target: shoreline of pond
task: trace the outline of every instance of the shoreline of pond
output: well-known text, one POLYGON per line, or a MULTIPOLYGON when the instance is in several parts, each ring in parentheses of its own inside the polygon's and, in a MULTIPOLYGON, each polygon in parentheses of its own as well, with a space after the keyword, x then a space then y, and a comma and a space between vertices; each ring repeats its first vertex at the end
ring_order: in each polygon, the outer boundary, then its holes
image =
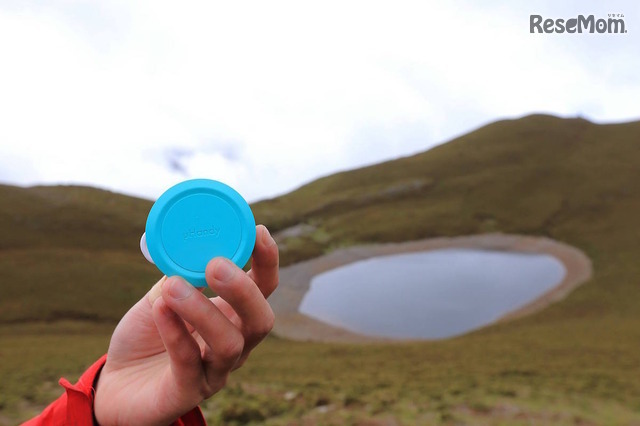
POLYGON ((544 237, 496 233, 465 236, 432 238, 402 243, 395 243, 355 246, 337 250, 326 255, 286 267, 281 269, 279 287, 269 300, 276 316, 276 320, 273 333, 281 337, 301 341, 342 342, 377 342, 386 341, 395 342, 403 340, 362 335, 318 321, 299 312, 298 309, 303 297, 308 290, 313 277, 323 272, 358 261, 374 257, 405 253, 429 251, 450 248, 461 248, 551 255, 563 264, 566 274, 560 283, 529 303, 500 317, 497 322, 508 321, 535 313, 552 304, 565 298, 572 290, 589 280, 592 275, 592 267, 590 259, 580 250, 567 244, 544 237))

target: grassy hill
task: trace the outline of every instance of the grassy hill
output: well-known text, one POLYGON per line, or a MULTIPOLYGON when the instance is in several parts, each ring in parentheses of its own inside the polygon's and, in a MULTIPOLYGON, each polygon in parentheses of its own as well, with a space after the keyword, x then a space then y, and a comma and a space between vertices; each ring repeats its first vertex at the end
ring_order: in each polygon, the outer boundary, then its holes
POLYGON ((140 257, 139 243, 151 202, 92 188, 80 187, 43 187, 21 188, 2 185, 0 189, 0 268, 3 278, 0 293, 0 322, 19 322, 39 320, 87 319, 116 322, 158 274, 156 268, 140 257))
POLYGON ((318 253, 334 245, 374 241, 403 241, 425 237, 499 231, 536 234, 572 240, 579 244, 586 244, 586 235, 606 233, 618 223, 632 221, 640 206, 640 187, 634 184, 640 179, 640 122, 611 125, 597 125, 582 119, 563 119, 539 114, 520 119, 495 122, 423 153, 373 166, 337 174, 318 180, 282 197, 258 203, 253 207, 258 218, 280 229, 302 222, 315 224, 333 237, 317 247, 318 253))
MULTIPOLYGON (((283 265, 309 258, 346 245, 498 231, 547 236, 582 248, 593 260, 594 278, 563 301, 535 315, 447 341, 363 346, 297 343, 271 337, 231 382, 229 389, 203 406, 213 424, 264 422, 286 424, 295 418, 306 424, 480 423, 491 424, 626 424, 640 423, 640 356, 640 284, 640 122, 600 125, 583 120, 534 115, 515 120, 497 121, 421 154, 322 178, 284 196, 252 205, 257 220, 280 234, 283 265)), ((73 379, 106 345, 113 324, 159 275, 139 254, 138 241, 151 202, 93 189, 77 187, 0 188, 0 423, 28 415, 59 392, 53 384, 62 373, 73 379)))

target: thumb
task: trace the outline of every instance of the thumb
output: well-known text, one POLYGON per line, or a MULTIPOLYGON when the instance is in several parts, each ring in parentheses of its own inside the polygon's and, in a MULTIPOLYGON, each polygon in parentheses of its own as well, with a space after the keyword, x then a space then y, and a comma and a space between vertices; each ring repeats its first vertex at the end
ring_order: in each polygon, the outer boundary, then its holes
POLYGON ((153 304, 158 297, 161 297, 162 293, 162 285, 167 278, 166 274, 150 289, 146 296, 147 299, 149 303, 149 306, 153 306, 153 304))

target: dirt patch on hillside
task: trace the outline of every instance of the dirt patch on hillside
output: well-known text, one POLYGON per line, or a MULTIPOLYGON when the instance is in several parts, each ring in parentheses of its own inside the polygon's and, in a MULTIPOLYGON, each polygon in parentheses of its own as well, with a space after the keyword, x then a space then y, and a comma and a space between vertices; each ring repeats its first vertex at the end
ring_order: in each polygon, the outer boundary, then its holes
POLYGON ((452 248, 480 249, 545 254, 552 255, 564 264, 566 275, 558 285, 530 303, 501 317, 498 321, 506 321, 528 315, 564 298, 575 288, 588 280, 592 274, 591 260, 581 251, 574 247, 548 238, 505 234, 483 234, 479 235, 444 238, 437 238, 401 243, 349 247, 335 251, 329 254, 281 269, 279 289, 270 297, 270 302, 276 315, 275 333, 280 336, 297 340, 358 342, 386 340, 361 335, 318 321, 298 312, 298 308, 314 276, 326 271, 354 262, 378 256, 452 248))

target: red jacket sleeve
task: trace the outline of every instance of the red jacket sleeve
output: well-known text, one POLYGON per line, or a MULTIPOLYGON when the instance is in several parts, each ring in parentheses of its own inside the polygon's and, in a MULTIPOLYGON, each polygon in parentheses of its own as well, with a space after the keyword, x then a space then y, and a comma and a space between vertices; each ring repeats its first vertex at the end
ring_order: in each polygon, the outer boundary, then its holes
MULTIPOLYGON (((93 404, 95 391, 93 387, 96 378, 106 361, 106 354, 97 361, 83 374, 75 385, 63 378, 58 382, 65 388, 65 393, 52 403, 38 416, 26 422, 21 426, 92 426, 96 425, 93 413, 93 404)), ((198 406, 176 421, 170 426, 206 426, 206 422, 198 406)))

